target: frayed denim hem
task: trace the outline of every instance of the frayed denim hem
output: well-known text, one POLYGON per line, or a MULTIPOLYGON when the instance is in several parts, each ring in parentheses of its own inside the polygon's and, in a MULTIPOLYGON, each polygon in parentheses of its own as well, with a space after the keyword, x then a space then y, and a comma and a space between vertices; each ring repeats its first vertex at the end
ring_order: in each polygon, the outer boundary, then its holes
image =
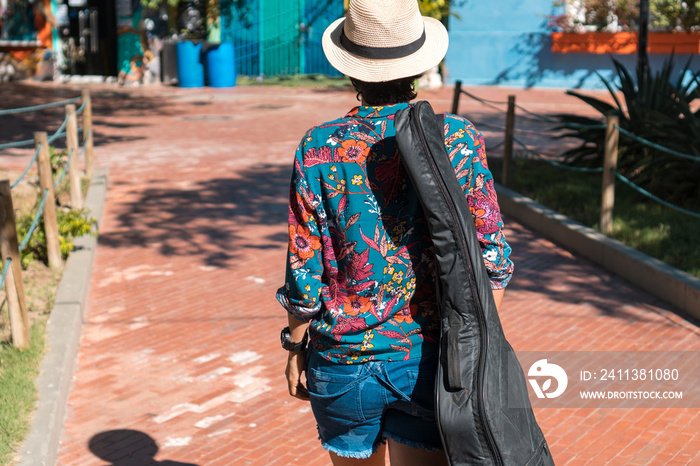
POLYGON ((442 446, 438 447, 415 441, 406 439, 397 435, 384 431, 382 437, 390 439, 396 442, 409 447, 428 451, 433 452, 439 451, 443 452, 444 450, 442 446))
POLYGON ((359 451, 353 451, 341 450, 326 443, 321 439, 321 443, 323 448, 328 451, 336 454, 341 457, 347 458, 362 459, 366 459, 373 455, 384 442, 383 440, 376 443, 371 449, 367 449, 359 451))

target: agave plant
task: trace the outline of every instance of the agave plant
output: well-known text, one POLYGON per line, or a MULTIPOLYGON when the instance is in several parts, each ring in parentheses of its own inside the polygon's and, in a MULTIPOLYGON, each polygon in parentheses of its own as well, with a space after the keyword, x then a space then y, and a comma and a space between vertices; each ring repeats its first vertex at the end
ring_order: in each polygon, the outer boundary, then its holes
MULTIPOLYGON (((570 90, 566 93, 584 101, 605 116, 618 114, 621 128, 656 144, 691 156, 700 157, 700 109, 693 110, 693 100, 700 98, 700 72, 693 73, 690 69, 690 59, 675 81, 672 77, 673 61, 671 56, 657 73, 647 72, 642 80, 638 72, 636 78, 617 60, 613 60, 619 84, 614 85, 600 74, 601 79, 610 93, 614 105, 599 99, 570 90), (621 92, 624 102, 617 98, 621 92)), ((669 201, 700 207, 700 162, 673 155, 621 134, 618 155, 618 171, 639 185, 669 201)), ((569 114, 561 114, 556 117, 562 124, 556 128, 566 131, 556 138, 571 137, 583 140, 581 145, 564 153, 564 160, 572 165, 593 166, 602 166, 605 130, 600 128, 600 120, 569 114)))

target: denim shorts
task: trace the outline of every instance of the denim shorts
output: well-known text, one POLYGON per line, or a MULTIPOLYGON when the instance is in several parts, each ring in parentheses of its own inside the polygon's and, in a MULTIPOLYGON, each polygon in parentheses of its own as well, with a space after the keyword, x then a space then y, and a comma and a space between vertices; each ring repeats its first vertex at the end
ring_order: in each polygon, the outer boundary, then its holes
POLYGON ((314 351, 310 351, 307 369, 307 382, 311 406, 318 425, 319 436, 324 448, 342 457, 366 458, 372 455, 387 438, 411 447, 434 451, 443 449, 435 418, 434 405, 434 391, 437 360, 375 361, 358 364, 342 365, 327 361, 314 351))

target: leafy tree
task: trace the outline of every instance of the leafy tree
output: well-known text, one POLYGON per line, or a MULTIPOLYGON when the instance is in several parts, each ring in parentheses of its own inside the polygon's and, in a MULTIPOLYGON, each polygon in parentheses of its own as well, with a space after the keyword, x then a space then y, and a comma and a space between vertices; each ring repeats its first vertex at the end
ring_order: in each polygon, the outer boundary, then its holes
POLYGON ((693 1, 665 0, 652 0, 650 4, 651 12, 653 19, 652 26, 662 27, 671 30, 683 30, 687 31, 700 30, 700 0, 693 1))
MULTIPOLYGON (((550 27, 567 31, 579 31, 585 26, 594 26, 597 31, 637 30, 639 25, 640 7, 640 0, 581 0, 575 3, 570 0, 554 0, 552 5, 559 14, 547 16, 550 27)), ((659 29, 693 31, 700 30, 700 0, 649 0, 650 14, 650 27, 659 29)))
POLYGON ((422 16, 426 16, 441 20, 449 15, 450 9, 450 2, 447 0, 419 0, 419 5, 422 16))

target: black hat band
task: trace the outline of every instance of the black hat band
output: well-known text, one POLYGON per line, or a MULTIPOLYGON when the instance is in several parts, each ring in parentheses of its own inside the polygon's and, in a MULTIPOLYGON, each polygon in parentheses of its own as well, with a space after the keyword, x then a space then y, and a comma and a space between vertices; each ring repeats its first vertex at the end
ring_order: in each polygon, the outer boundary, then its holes
POLYGON ((351 41, 345 36, 343 27, 340 36, 340 44, 349 52, 360 57, 370 59, 393 59, 402 58, 412 54, 419 50, 425 42, 426 38, 425 27, 422 34, 417 40, 405 45, 393 47, 372 47, 360 45, 351 41))

